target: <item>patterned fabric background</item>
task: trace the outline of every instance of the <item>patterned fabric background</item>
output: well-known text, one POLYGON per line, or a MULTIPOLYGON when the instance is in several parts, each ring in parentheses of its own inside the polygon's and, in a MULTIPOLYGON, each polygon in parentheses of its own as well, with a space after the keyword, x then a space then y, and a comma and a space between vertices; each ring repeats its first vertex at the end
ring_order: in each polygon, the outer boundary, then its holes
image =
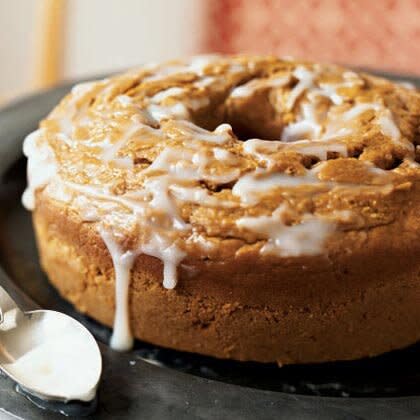
POLYGON ((420 74, 420 0, 207 0, 208 29, 206 36, 204 48, 208 50, 230 53, 241 52, 272 53, 339 63, 420 74))

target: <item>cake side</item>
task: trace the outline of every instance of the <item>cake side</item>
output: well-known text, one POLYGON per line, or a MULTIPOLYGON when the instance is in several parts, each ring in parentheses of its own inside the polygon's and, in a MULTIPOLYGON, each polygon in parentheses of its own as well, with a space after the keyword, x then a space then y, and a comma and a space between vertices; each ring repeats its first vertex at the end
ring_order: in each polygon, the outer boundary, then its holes
MULTIPOLYGON (((412 227, 418 226, 420 202, 411 200, 404 190, 399 193, 396 206, 407 209, 392 224, 375 228, 368 232, 347 233, 329 244, 329 257, 316 257, 269 262, 257 252, 205 262, 198 254, 179 268, 179 284, 173 291, 162 288, 162 264, 158 259, 143 255, 138 257, 131 273, 130 296, 130 324, 134 337, 162 346, 219 357, 285 364, 345 360, 375 355, 414 343, 420 338, 420 320, 419 245, 412 227)), ((34 218, 42 265, 54 286, 81 311, 112 327, 115 310, 115 276, 109 252, 92 224, 84 222, 60 203, 40 196, 34 218)))

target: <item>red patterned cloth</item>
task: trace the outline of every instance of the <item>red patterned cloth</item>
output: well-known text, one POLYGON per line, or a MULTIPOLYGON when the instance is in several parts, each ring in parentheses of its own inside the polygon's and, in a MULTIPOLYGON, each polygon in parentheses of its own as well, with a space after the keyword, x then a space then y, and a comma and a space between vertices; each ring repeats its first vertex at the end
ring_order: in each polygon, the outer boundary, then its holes
POLYGON ((207 9, 208 29, 206 33, 204 49, 208 51, 215 51, 229 53, 239 52, 270 53, 352 65, 393 70, 420 74, 420 0, 256 0, 207 0, 207 9))

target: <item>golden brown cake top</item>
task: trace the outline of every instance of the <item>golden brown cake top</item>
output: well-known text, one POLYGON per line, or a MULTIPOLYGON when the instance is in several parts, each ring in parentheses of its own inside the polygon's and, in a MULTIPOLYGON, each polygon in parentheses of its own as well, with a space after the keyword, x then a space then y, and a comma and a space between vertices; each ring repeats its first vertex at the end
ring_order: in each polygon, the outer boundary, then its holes
POLYGON ((419 156, 420 94, 409 88, 378 78, 338 67, 269 57, 249 56, 203 56, 185 60, 145 66, 108 79, 77 85, 26 140, 24 149, 29 159, 29 186, 23 200, 27 207, 34 208, 36 192, 66 205, 86 222, 97 224, 100 231, 110 233, 123 246, 176 264, 186 257, 217 258, 227 253, 233 255, 251 247, 263 256, 290 257, 321 254, 330 234, 337 230, 365 229, 390 222, 395 211, 390 203, 396 191, 409 190, 420 174, 419 156))

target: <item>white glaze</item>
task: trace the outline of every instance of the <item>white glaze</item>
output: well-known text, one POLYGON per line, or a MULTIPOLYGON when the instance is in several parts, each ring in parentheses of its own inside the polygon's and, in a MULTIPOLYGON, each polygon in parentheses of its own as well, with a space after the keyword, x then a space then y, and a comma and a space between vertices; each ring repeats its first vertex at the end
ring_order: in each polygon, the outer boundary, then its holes
POLYGON ((170 97, 178 96, 184 93, 184 89, 179 87, 174 87, 161 91, 156 94, 149 100, 154 103, 159 103, 164 100, 170 97))
POLYGON ((113 262, 115 278, 115 312, 113 332, 110 343, 111 347, 116 350, 123 351, 131 349, 133 345, 133 339, 130 328, 129 317, 129 306, 128 308, 129 298, 130 275, 136 256, 135 252, 130 251, 123 251, 118 243, 110 232, 104 229, 100 229, 100 234, 109 252, 113 262))
POLYGON ((322 219, 312 215, 305 215, 300 223, 289 226, 284 223, 284 216, 289 210, 287 204, 282 204, 270 216, 247 217, 240 218, 236 222, 238 227, 251 231, 261 235, 267 240, 266 244, 261 248, 262 255, 273 254, 285 257, 296 257, 304 255, 319 255, 324 246, 324 243, 329 234, 334 230, 334 223, 322 219))
POLYGON ((204 77, 194 83, 195 86, 199 88, 205 88, 213 84, 216 80, 216 78, 211 76, 206 76, 208 77, 204 77))
POLYGON ((314 141, 301 140, 303 141, 297 141, 293 143, 293 147, 290 147, 290 149, 295 151, 304 155, 314 156, 321 160, 327 160, 328 152, 334 152, 338 154, 343 157, 348 157, 347 145, 344 143, 329 141, 327 142, 322 140, 318 141, 312 140, 314 141))
POLYGON ((120 150, 138 131, 142 129, 145 125, 136 120, 132 120, 128 127, 123 131, 123 135, 121 137, 117 142, 113 144, 107 139, 102 143, 102 147, 103 151, 101 155, 101 159, 106 162, 113 161, 117 166, 121 166, 127 168, 131 168, 133 164, 132 160, 128 157, 117 157, 117 155, 120 150))
POLYGON ((321 182, 316 175, 318 168, 315 167, 303 176, 292 176, 282 173, 264 174, 264 172, 256 171, 245 175, 239 179, 232 189, 232 193, 239 198, 244 204, 251 205, 257 204, 260 200, 260 196, 274 189, 283 188, 294 188, 304 186, 328 186, 330 183, 321 182))
POLYGON ((321 137, 322 127, 318 121, 315 115, 315 108, 313 104, 309 103, 305 103, 301 105, 301 114, 296 122, 286 125, 282 131, 281 140, 285 142, 292 142, 305 139, 317 139, 321 137))
POLYGON ((178 102, 170 106, 164 106, 151 103, 147 108, 147 111, 151 119, 159 123, 163 120, 172 118, 177 119, 189 119, 189 112, 187 108, 184 104, 178 102))
POLYGON ((352 107, 341 115, 340 118, 344 121, 354 120, 354 119, 367 111, 378 111, 382 108, 379 104, 373 103, 359 103, 352 107))
POLYGON ((177 268, 179 264, 184 258, 186 254, 174 243, 168 244, 167 240, 156 231, 149 242, 141 246, 141 250, 144 254, 155 257, 161 260, 163 264, 163 287, 167 289, 174 289, 178 281, 177 274, 177 268))
POLYGON ((293 76, 297 78, 298 82, 294 88, 290 91, 286 104, 286 108, 291 111, 296 102, 303 93, 313 85, 315 76, 315 73, 303 67, 297 67, 293 73, 293 76))
POLYGON ((155 232, 148 243, 142 245, 135 251, 123 251, 112 233, 102 228, 99 232, 109 252, 113 262, 115 279, 115 313, 113 329, 110 345, 114 350, 123 351, 131 349, 133 345, 133 337, 130 329, 129 314, 129 291, 131 274, 131 270, 137 256, 141 253, 158 258, 163 262, 163 286, 167 289, 173 289, 177 283, 177 268, 179 264, 185 256, 185 253, 178 248, 174 243, 168 244, 165 238, 155 232))
POLYGON ((216 143, 223 144, 227 142, 232 139, 232 127, 228 124, 222 124, 217 127, 213 132, 206 130, 196 125, 189 121, 185 120, 179 122, 176 128, 186 136, 190 137, 192 141, 197 141, 209 143, 216 143))
POLYGON ((189 72, 195 73, 199 76, 203 76, 206 68, 220 59, 220 55, 214 54, 208 54, 204 55, 200 55, 196 56, 191 59, 188 67, 187 68, 189 72))
POLYGON ((173 185, 170 189, 174 196, 176 198, 182 202, 186 202, 198 204, 203 205, 207 207, 217 207, 232 208, 236 207, 236 204, 230 201, 224 200, 209 194, 211 193, 198 187, 185 187, 173 185))
POLYGON ((55 159, 53 152, 45 142, 39 142, 42 138, 42 129, 39 129, 26 137, 23 146, 23 151, 26 157, 28 157, 28 165, 27 169, 28 185, 22 197, 22 202, 26 209, 30 210, 34 210, 35 206, 35 195, 36 191, 46 186, 51 179, 53 178, 57 171, 55 159))
MULTIPOLYGON (((195 152, 185 148, 176 148, 166 147, 144 173, 151 173, 159 171, 163 171, 171 175, 170 184, 176 184, 176 181, 184 179, 189 180, 194 180, 198 181, 203 180, 222 184, 230 182, 238 178, 240 171, 236 168, 232 168, 229 172, 221 174, 215 174, 212 165, 215 159, 206 154, 201 150, 195 152)), ((220 161, 224 159, 216 159, 220 161)))
POLYGON ((231 91, 230 98, 242 98, 247 97, 253 94, 258 90, 264 88, 276 88, 284 86, 290 82, 290 76, 283 76, 285 77, 280 77, 269 79, 259 79, 253 80, 245 84, 235 88, 231 91))

